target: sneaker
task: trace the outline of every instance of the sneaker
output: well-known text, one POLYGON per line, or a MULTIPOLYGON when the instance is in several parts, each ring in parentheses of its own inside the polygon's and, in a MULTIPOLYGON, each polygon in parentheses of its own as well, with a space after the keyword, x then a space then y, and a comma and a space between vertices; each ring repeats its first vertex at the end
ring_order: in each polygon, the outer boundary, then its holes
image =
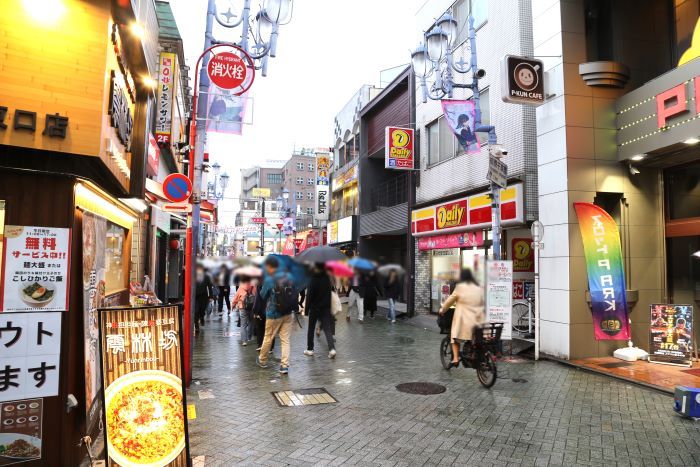
POLYGON ((243 341, 245 342, 242 342, 242 346, 247 346, 248 345, 247 342, 243 341))
POLYGON ((261 347, 256 348, 256 351, 259 352, 261 352, 259 351, 263 348, 261 347))
POLYGON ((279 370, 279 373, 282 374, 288 374, 289 370, 288 371, 288 367, 284 366, 281 366, 279 370))
POLYGON ((304 355, 308 356, 312 356, 314 355, 314 351, 312 350, 306 350, 302 353, 304 353, 304 355))
POLYGON ((266 363, 261 363, 259 356, 256 360, 257 363, 260 368, 268 368, 268 364, 266 363))
POLYGON ((394 319, 390 321, 392 322, 390 323, 396 323, 396 320, 394 319))
POLYGON ((337 353, 335 349, 331 349, 333 350, 330 350, 329 355, 328 355, 330 359, 334 359, 335 358, 337 353))

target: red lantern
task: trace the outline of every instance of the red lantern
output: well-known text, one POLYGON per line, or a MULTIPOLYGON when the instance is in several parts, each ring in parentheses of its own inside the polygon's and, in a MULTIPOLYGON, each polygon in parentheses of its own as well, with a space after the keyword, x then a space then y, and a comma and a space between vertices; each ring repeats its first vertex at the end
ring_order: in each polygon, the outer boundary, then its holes
POLYGON ((170 249, 175 250, 179 250, 180 246, 180 241, 177 239, 171 239, 169 243, 170 249))

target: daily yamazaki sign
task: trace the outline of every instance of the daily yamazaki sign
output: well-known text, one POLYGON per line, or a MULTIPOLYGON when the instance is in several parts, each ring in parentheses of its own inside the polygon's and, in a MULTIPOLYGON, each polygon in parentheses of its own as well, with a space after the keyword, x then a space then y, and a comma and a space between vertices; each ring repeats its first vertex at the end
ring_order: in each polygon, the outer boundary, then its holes
MULTIPOLYGON (((460 198, 451 201, 413 210, 411 224, 412 234, 417 237, 455 232, 462 232, 488 228, 491 224, 491 199, 487 192, 460 198)), ((501 190, 501 221, 503 226, 524 224, 523 184, 518 183, 501 190)))

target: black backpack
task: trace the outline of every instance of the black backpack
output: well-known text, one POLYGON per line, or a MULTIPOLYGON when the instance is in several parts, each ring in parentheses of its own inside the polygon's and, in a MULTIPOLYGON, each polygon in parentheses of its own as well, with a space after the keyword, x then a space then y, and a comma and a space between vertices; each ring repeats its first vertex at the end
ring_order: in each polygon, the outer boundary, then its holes
POLYGON ((245 310, 248 311, 253 311, 254 305, 255 305, 256 297, 252 292, 248 292, 245 297, 243 301, 243 305, 245 310))
POLYGON ((284 277, 276 279, 273 291, 276 308, 280 314, 285 315, 292 313, 295 309, 297 305, 297 301, 298 293, 292 280, 288 277, 284 277))

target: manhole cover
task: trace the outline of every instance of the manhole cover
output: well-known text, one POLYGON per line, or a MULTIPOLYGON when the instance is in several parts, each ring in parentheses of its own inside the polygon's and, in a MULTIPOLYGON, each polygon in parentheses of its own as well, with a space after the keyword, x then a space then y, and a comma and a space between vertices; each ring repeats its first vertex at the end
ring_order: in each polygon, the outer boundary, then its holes
POLYGON ((516 383, 527 383, 528 381, 526 379, 522 378, 513 378, 512 381, 516 383))
POLYGON ((292 390, 286 391, 272 392, 272 394, 280 406, 287 406, 285 407, 312 405, 335 403, 338 401, 323 388, 311 388, 310 389, 292 390))
POLYGON ((632 366, 632 363, 622 362, 614 362, 612 363, 607 363, 599 364, 598 366, 605 368, 618 368, 632 366))
POLYGON ((423 395, 431 395, 444 393, 446 391, 446 387, 439 384, 426 382, 412 382, 410 383, 403 383, 396 386, 396 389, 401 392, 412 394, 423 395))

